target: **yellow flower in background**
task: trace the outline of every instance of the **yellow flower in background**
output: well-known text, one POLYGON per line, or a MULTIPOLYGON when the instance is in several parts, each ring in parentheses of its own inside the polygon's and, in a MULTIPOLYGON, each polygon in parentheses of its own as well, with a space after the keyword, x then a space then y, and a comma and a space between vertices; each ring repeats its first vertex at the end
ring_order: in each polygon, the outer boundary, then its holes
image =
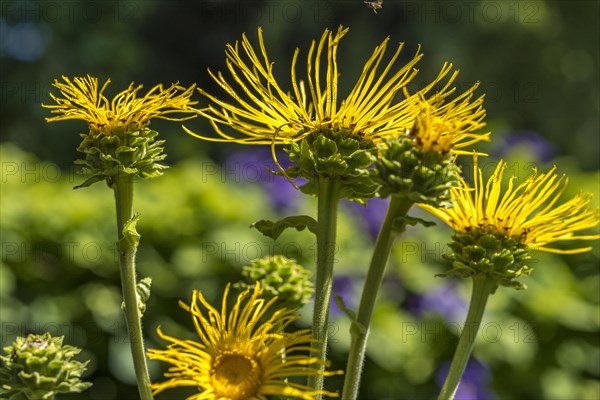
POLYGON ((477 164, 477 155, 474 155, 474 188, 462 178, 458 187, 450 189, 453 206, 448 209, 419 205, 442 220, 458 233, 472 233, 477 230, 491 231, 509 237, 518 237, 519 242, 533 249, 562 254, 571 254, 589 251, 592 247, 584 247, 567 250, 562 250, 547 246, 554 242, 563 241, 599 239, 600 235, 586 235, 576 236, 575 232, 596 227, 600 220, 600 209, 591 210, 587 208, 592 196, 588 193, 581 193, 562 203, 558 201, 568 183, 568 179, 564 175, 560 178, 554 173, 556 166, 545 173, 540 173, 536 170, 522 183, 515 185, 516 176, 511 177, 505 190, 503 190, 503 177, 507 164, 501 160, 484 187, 482 173, 477 164))
POLYGON ((451 72, 453 64, 445 63, 437 77, 420 90, 410 95, 407 86, 418 72, 414 67, 423 56, 419 49, 411 60, 398 69, 393 69, 403 47, 401 43, 387 64, 382 61, 389 39, 385 39, 374 51, 363 67, 362 72, 348 96, 340 102, 338 96, 338 75, 337 53, 339 42, 349 29, 340 27, 335 34, 326 29, 318 43, 313 41, 308 54, 307 67, 307 79, 308 93, 303 82, 297 79, 296 72, 299 50, 294 53, 291 69, 292 93, 283 90, 275 78, 273 71, 273 64, 266 52, 262 31, 258 28, 259 52, 255 50, 244 33, 241 43, 228 44, 226 49, 227 65, 232 78, 228 81, 222 74, 209 72, 218 85, 231 96, 230 103, 201 89, 198 90, 213 103, 198 113, 208 119, 219 137, 214 137, 197 134, 184 127, 189 134, 206 140, 232 142, 247 144, 285 144, 294 142, 323 129, 346 129, 376 143, 383 139, 403 135, 413 128, 416 116, 424 110, 423 101, 433 108, 430 115, 446 120, 445 113, 458 118, 467 118, 472 122, 460 124, 462 131, 455 139, 461 141, 468 138, 468 144, 481 140, 488 140, 488 134, 476 134, 471 130, 480 128, 485 111, 482 107, 483 96, 472 101, 477 84, 453 99, 449 97, 457 90, 451 87, 459 71, 451 72), (223 126, 229 127, 240 134, 224 132, 223 126), (321 66, 324 58, 326 66, 321 66))
POLYGON ((165 335, 159 327, 157 331, 160 337, 170 342, 166 350, 152 349, 148 351, 148 358, 164 361, 172 365, 164 375, 170 380, 150 385, 156 394, 170 388, 182 386, 197 387, 200 393, 190 396, 187 400, 222 399, 238 400, 245 399, 266 399, 270 396, 288 396, 300 399, 313 399, 318 395, 337 397, 337 393, 314 389, 291 380, 316 375, 331 376, 342 372, 320 372, 318 366, 322 363, 318 359, 309 357, 308 353, 312 348, 312 336, 309 329, 283 332, 298 317, 294 311, 284 308, 276 309, 272 307, 277 297, 268 301, 262 298, 263 292, 258 282, 253 290, 247 289, 238 296, 232 308, 228 307, 227 300, 230 284, 225 290, 220 310, 212 307, 198 291, 194 291, 191 306, 180 302, 181 307, 191 313, 200 341, 182 340, 165 335), (200 304, 207 310, 202 311, 200 304))
POLYGON ((489 140, 490 133, 482 134, 476 132, 484 126, 485 111, 482 106, 482 97, 470 103, 470 95, 463 95, 437 108, 430 102, 422 98, 419 104, 420 110, 416 116, 414 125, 409 134, 424 152, 435 151, 446 153, 452 151, 457 154, 472 154, 472 151, 457 150, 483 140, 489 140))
POLYGON ((55 80, 53 84, 60 92, 60 96, 49 94, 57 104, 41 106, 51 109, 51 112, 58 115, 54 117, 46 118, 47 122, 75 119, 82 120, 88 123, 90 130, 110 133, 116 128, 121 128, 127 131, 138 130, 147 126, 152 118, 157 118, 180 121, 195 117, 195 115, 180 117, 171 117, 175 113, 191 114, 196 111, 190 107, 198 102, 189 100, 194 91, 195 84, 186 89, 174 83, 165 90, 161 84, 154 87, 141 97, 137 94, 143 86, 131 84, 127 89, 119 93, 110 102, 103 93, 110 82, 109 78, 99 90, 98 79, 89 75, 85 77, 75 77, 72 81, 63 75, 63 82, 55 80))

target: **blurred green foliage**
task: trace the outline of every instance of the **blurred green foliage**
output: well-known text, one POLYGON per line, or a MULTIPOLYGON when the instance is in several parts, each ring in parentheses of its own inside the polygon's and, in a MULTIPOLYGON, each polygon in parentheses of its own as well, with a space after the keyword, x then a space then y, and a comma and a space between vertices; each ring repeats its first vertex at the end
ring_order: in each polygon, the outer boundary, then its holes
MULTIPOLYGON (((18 168, 2 176, 2 257, 0 286, 3 345, 18 335, 49 330, 55 335, 65 335, 65 342, 85 349, 79 359, 92 359, 85 379, 97 383, 83 398, 97 399, 132 398, 136 395, 120 306, 119 276, 114 244, 115 224, 111 191, 101 183, 85 189, 71 190, 84 178, 60 170, 11 145, 2 145, 0 155, 4 163, 18 168)), ((152 293, 144 317, 144 330, 150 347, 164 346, 153 331, 159 325, 172 336, 195 338, 190 316, 176 305, 179 299, 188 301, 193 288, 201 290, 209 301, 216 302, 226 283, 240 280, 242 267, 255 258, 278 253, 295 259, 310 268, 314 268, 313 234, 288 230, 275 242, 248 227, 259 217, 275 218, 282 217, 267 207, 269 194, 255 183, 229 181, 213 163, 200 156, 176 165, 162 177, 136 184, 135 207, 142 216, 137 228, 142 237, 138 260, 139 275, 153 277, 152 293)), ((474 356, 491 367, 494 375, 492 386, 500 398, 594 398, 600 389, 599 332, 600 275, 597 267, 600 255, 597 244, 592 252, 566 258, 536 253, 532 276, 524 281, 530 288, 524 291, 500 290, 492 296, 474 356)), ((397 244, 374 318, 365 375, 364 398, 433 398, 437 389, 434 379, 437 368, 451 357, 464 313, 449 321, 436 308, 417 313, 409 300, 449 283, 432 275, 446 269, 441 255, 451 233, 443 227, 410 229, 402 242, 397 244)), ((340 217, 340 245, 335 274, 362 279, 372 245, 351 213, 344 209, 340 217)), ((349 342, 347 317, 336 314, 331 326, 334 367, 342 369, 349 342)), ((314 200, 298 193, 302 213, 314 214, 314 200)), ((574 173, 575 183, 597 179, 598 174, 574 173)), ((469 284, 465 280, 457 285, 463 302, 468 296, 469 284)), ((356 303, 357 290, 343 293, 349 306, 356 303)), ((157 380, 164 366, 151 362, 152 377, 157 380)), ((299 324, 310 325, 310 307, 305 308, 299 324)), ((331 386, 341 383, 332 377, 331 386)))
MULTIPOLYGON (((49 101, 50 83, 62 75, 93 75, 114 80, 108 91, 113 94, 133 81, 147 85, 179 81, 186 86, 194 82, 219 95, 205 69, 226 71, 224 47, 246 32, 254 42, 257 26, 263 27, 268 50, 284 88, 289 80, 289 66, 294 49, 300 46, 299 77, 312 39, 342 23, 352 29, 339 47, 341 94, 347 93, 374 47, 389 34, 393 42, 406 41, 405 60, 421 43, 425 54, 418 79, 431 80, 445 60, 461 70, 457 83, 463 89, 480 80, 493 140, 484 150, 508 160, 514 174, 524 178, 532 165, 543 168, 555 162, 570 178, 569 194, 584 190, 600 194, 600 113, 598 1, 385 1, 377 16, 360 1, 197 1, 3 0, 0 4, 0 132, 1 193, 0 340, 3 347, 29 332, 65 335, 65 343, 84 349, 77 359, 91 361, 85 380, 95 383, 85 394, 63 396, 74 399, 129 399, 137 396, 122 315, 115 241, 114 202, 111 191, 99 184, 77 192, 71 189, 83 180, 72 167, 83 126, 79 121, 47 125, 43 119, 49 115, 39 104, 49 101)), ((286 231, 276 243, 248 227, 257 220, 284 217, 270 208, 269 193, 257 184, 223 173, 217 164, 238 146, 211 144, 187 137, 177 125, 156 120, 152 125, 166 141, 167 161, 174 166, 161 178, 137 183, 135 208, 142 216, 137 228, 142 237, 138 258, 139 275, 153 277, 152 293, 143 319, 149 347, 164 346, 154 332, 157 325, 173 336, 194 338, 190 316, 176 305, 179 298, 188 302, 192 289, 200 289, 213 304, 227 282, 239 280, 241 267, 257 257, 280 253, 311 269, 314 264, 314 240, 310 233, 286 231)), ((570 256, 539 254, 526 291, 501 290, 491 298, 474 355, 494 373, 489 388, 499 398, 600 399, 600 250, 596 243, 592 252, 570 256)), ((437 369, 452 356, 463 314, 450 304, 464 302, 470 289, 467 282, 456 282, 456 290, 441 291, 435 307, 416 310, 413 301, 454 285, 433 275, 446 269, 441 256, 451 232, 443 227, 410 229, 396 248, 375 314, 362 393, 362 399, 435 398, 437 369)), ((340 214, 338 274, 358 280, 345 299, 348 307, 355 303, 373 245, 353 207, 340 214)), ((343 368, 349 342, 347 318, 337 314, 331 326, 334 367, 343 368)), ((298 194, 299 212, 315 216, 313 199, 298 194)), ((197 133, 211 128, 201 120, 186 122, 197 133)), ((165 366, 151 362, 152 378, 158 379, 165 366)), ((298 324, 309 326, 311 310, 306 308, 298 324)), ((157 397, 166 398, 186 393, 182 390, 157 397)), ((331 378, 331 386, 340 386, 340 378, 331 378)))

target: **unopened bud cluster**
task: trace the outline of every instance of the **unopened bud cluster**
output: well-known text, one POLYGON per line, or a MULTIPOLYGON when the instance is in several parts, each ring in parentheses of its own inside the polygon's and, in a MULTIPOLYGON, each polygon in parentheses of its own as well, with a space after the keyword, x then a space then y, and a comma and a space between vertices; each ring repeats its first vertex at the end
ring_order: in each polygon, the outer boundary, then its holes
POLYGON ((271 298, 276 297, 287 309, 296 309, 308 303, 314 291, 314 287, 310 278, 311 273, 293 260, 279 255, 265 257, 252 261, 250 266, 243 266, 242 274, 247 282, 240 282, 234 285, 236 288, 241 289, 254 288, 256 281, 260 282, 266 296, 271 298))
POLYGON ((62 344, 64 337, 53 337, 48 333, 41 335, 29 334, 26 338, 18 337, 13 345, 4 348, 6 355, 0 357, 0 398, 26 398, 30 400, 53 400, 56 394, 62 393, 81 392, 90 387, 92 383, 82 382, 80 378, 89 361, 83 363, 71 359, 82 350, 72 346, 62 344))

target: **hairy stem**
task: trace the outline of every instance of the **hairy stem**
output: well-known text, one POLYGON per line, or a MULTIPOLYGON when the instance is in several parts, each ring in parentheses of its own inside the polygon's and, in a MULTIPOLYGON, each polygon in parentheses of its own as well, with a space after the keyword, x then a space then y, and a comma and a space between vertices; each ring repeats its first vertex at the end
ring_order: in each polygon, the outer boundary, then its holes
POLYGON ((414 202, 393 196, 392 197, 386 216, 377 238, 369 269, 366 278, 356 318, 351 327, 351 345, 345 377, 342 399, 347 400, 353 400, 358 398, 361 375, 365 356, 370 323, 377 295, 382 282, 385 269, 394 241, 399 233, 394 230, 394 219, 405 216, 414 202))
POLYGON ((133 218, 133 176, 120 174, 115 177, 113 187, 115 195, 117 220, 119 262, 126 321, 139 393, 142 400, 149 400, 153 398, 150 386, 150 380, 145 355, 141 324, 141 314, 138 308, 137 300, 135 258, 137 247, 129 241, 123 239, 123 231, 125 224, 133 218))
MULTIPOLYGON (((312 329, 315 340, 315 351, 310 355, 323 361, 320 366, 322 371, 325 367, 330 300, 332 290, 333 270, 335 259, 336 244, 337 214, 339 200, 340 182, 332 181, 322 177, 319 181, 318 210, 317 245, 316 280, 316 287, 312 329)), ((324 380, 323 376, 311 376, 308 380, 308 385, 316 389, 323 389, 324 380)))
POLYGON ((453 400, 473 347, 489 296, 494 292, 497 286, 495 282, 483 275, 477 275, 473 277, 473 286, 471 299, 464 327, 446 379, 439 395, 438 400, 453 400))

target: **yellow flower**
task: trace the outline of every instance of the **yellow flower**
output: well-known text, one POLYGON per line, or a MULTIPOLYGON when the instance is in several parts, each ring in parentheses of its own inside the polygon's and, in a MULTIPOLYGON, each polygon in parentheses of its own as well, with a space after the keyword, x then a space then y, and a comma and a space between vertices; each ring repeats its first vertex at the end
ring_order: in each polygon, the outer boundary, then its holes
POLYGON ((221 73, 215 74, 209 71, 211 78, 233 98, 229 103, 199 88, 199 92, 214 103, 198 112, 210 121, 218 137, 209 137, 197 134, 183 127, 191 135, 207 140, 218 141, 229 141, 246 144, 286 144, 299 140, 313 132, 318 132, 324 129, 346 129, 376 143, 382 139, 402 135, 413 128, 416 116, 424 110, 424 102, 433 109, 426 111, 435 117, 444 120, 446 113, 465 119, 468 113, 473 115, 470 119, 478 122, 458 124, 463 128, 458 136, 452 136, 454 143, 469 138, 468 144, 481 140, 488 140, 488 134, 476 134, 470 130, 484 125, 481 121, 486 111, 482 107, 483 95, 471 102, 477 84, 450 101, 448 97, 456 91, 451 86, 459 71, 450 74, 453 65, 446 62, 437 77, 414 94, 409 93, 407 86, 419 71, 414 68, 423 55, 419 48, 410 61, 394 72, 393 67, 403 47, 399 46, 387 64, 381 65, 389 37, 376 47, 349 95, 339 103, 338 96, 338 74, 337 53, 339 42, 349 29, 340 27, 336 34, 326 29, 317 45, 314 40, 308 53, 307 66, 308 97, 303 82, 297 79, 296 68, 299 52, 297 48, 294 54, 291 69, 292 93, 284 91, 275 79, 272 62, 267 55, 261 29, 258 30, 260 53, 256 52, 244 33, 241 43, 228 44, 226 50, 228 68, 234 83, 230 83, 221 73), (220 128, 226 125, 242 135, 228 134, 220 128), (324 69, 321 64, 324 56, 326 65, 324 69), (447 82, 441 83, 447 75, 447 82))
POLYGON ((515 187, 515 177, 510 177, 506 190, 502 191, 503 175, 507 164, 501 160, 484 187, 481 169, 477 165, 477 155, 474 155, 474 185, 473 189, 463 178, 457 187, 451 189, 450 194, 453 199, 453 207, 448 209, 436 208, 426 205, 419 205, 439 218, 459 233, 470 233, 476 230, 490 230, 507 237, 518 237, 520 243, 533 249, 562 254, 571 254, 589 251, 592 247, 583 247, 567 251, 546 246, 552 243, 562 241, 598 239, 600 235, 587 235, 575 236, 575 232, 597 227, 600 219, 600 209, 589 210, 587 206, 591 200, 591 193, 580 193, 565 202, 558 202, 569 181, 564 175, 560 178, 554 173, 556 166, 546 173, 538 173, 536 168, 526 180, 515 187))
POLYGON ((446 154, 452 150, 457 154, 471 154, 471 151, 456 150, 471 145, 482 140, 488 140, 490 133, 483 134, 473 133, 485 126, 484 118, 485 112, 481 105, 483 97, 470 104, 470 96, 463 95, 450 102, 437 108, 430 102, 423 98, 418 105, 421 110, 417 113, 413 129, 409 131, 409 136, 414 138, 418 146, 425 152, 436 151, 446 154))
POLYGON ((49 122, 74 119, 82 120, 88 123, 90 130, 110 133, 116 128, 121 128, 127 131, 134 131, 146 127, 152 118, 159 118, 177 121, 193 118, 195 115, 183 117, 170 117, 174 113, 195 113, 194 109, 190 107, 198 102, 190 101, 195 85, 186 89, 174 83, 165 90, 162 85, 155 86, 142 97, 136 97, 142 85, 135 86, 132 82, 127 89, 117 94, 110 102, 103 93, 110 82, 109 78, 99 90, 98 79, 89 75, 85 77, 75 77, 73 81, 63 75, 63 82, 56 81, 52 84, 60 91, 61 97, 50 94, 56 105, 41 105, 50 109, 52 113, 61 115, 45 119, 49 122))
POLYGON ((170 380, 150 385, 156 394, 168 388, 183 386, 197 387, 201 392, 190 397, 186 400, 217 399, 257 399, 266 400, 270 395, 289 396, 301 399, 314 399, 318 394, 337 397, 337 393, 314 389, 300 383, 295 383, 291 379, 317 375, 331 376, 342 372, 319 372, 320 361, 305 354, 312 349, 312 336, 309 329, 283 332, 298 317, 293 309, 271 309, 277 297, 267 301, 261 297, 263 290, 258 282, 251 294, 248 288, 239 295, 232 309, 228 311, 227 300, 230 284, 225 290, 220 311, 211 306, 198 291, 194 291, 191 306, 179 302, 183 308, 191 313, 200 341, 182 340, 165 335, 158 327, 158 336, 172 343, 164 350, 152 349, 148 351, 149 358, 163 361, 173 365, 164 375, 170 380), (207 309, 206 313, 201 310, 199 302, 207 309))

